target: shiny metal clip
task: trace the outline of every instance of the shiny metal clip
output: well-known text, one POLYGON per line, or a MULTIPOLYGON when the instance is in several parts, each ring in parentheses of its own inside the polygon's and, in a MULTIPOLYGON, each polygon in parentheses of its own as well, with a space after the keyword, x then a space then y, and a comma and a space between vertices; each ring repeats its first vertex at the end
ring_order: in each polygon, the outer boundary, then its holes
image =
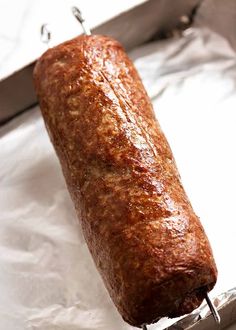
POLYGON ((91 35, 91 31, 82 15, 81 11, 76 7, 74 7, 76 6, 72 7, 72 12, 75 17, 80 23, 83 29, 84 33, 84 34, 89 35, 91 35))
POLYGON ((51 35, 51 33, 48 27, 48 24, 43 24, 41 27, 40 32, 41 38, 40 38, 43 43, 47 45, 48 49, 50 47, 51 35))
POLYGON ((212 302, 208 295, 208 293, 206 293, 205 298, 211 312, 214 319, 217 324, 220 324, 221 321, 220 316, 216 308, 212 302))

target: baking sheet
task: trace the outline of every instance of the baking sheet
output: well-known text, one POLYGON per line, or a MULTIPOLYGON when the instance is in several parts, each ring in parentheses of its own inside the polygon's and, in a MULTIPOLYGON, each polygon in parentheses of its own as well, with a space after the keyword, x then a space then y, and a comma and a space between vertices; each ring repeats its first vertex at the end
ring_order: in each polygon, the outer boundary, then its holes
MULTIPOLYGON (((61 173, 59 164, 44 128, 43 121, 37 107, 17 118, 0 130, 0 200, 1 216, 0 249, 0 329, 17 330, 79 330, 92 329, 115 330, 135 329, 123 322, 111 301, 94 266, 86 246, 61 173)), ((196 212, 200 217, 211 242, 219 271, 219 280, 212 294, 214 296, 236 286, 236 270, 232 263, 234 259, 236 228, 235 214, 236 158, 236 132, 235 128, 236 120, 235 106, 236 102, 236 55, 226 40, 206 29, 193 28, 185 31, 183 38, 148 44, 130 53, 153 101, 156 114, 173 150, 182 178, 184 185, 196 212)), ((149 326, 150 330, 164 329, 174 321, 165 319, 155 325, 149 326)))

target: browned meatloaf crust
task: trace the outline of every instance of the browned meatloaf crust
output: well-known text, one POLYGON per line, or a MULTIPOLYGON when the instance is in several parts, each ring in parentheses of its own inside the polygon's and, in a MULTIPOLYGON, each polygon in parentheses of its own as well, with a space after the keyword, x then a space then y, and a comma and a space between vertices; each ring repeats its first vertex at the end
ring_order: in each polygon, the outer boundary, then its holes
POLYGON ((205 292, 211 290, 216 281, 217 271, 209 243, 199 219, 194 212, 183 188, 170 147, 154 115, 153 108, 136 70, 120 44, 109 37, 95 35, 93 36, 81 36, 48 50, 38 61, 34 71, 34 78, 41 109, 49 135, 56 151, 90 251, 107 289, 114 303, 125 321, 135 326, 152 323, 164 316, 172 317, 189 313, 202 302, 205 292))

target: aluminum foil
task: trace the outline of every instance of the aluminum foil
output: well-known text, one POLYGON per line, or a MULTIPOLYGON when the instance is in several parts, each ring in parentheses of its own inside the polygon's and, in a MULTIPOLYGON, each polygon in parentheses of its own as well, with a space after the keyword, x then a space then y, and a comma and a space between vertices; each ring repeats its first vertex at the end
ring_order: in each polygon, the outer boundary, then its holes
MULTIPOLYGON (((208 317, 212 317, 207 304, 203 303, 200 307, 187 316, 178 321, 168 328, 168 330, 182 330, 189 329, 194 330, 194 327, 201 323, 201 327, 199 327, 200 330, 203 326, 202 322, 208 318, 208 317)), ((223 311, 222 310, 227 307, 229 311, 229 304, 234 304, 230 311, 224 314, 230 314, 226 316, 224 315, 224 319, 221 323, 221 328, 225 329, 225 325, 229 325, 235 320, 235 316, 233 313, 235 309, 236 295, 236 288, 232 289, 227 291, 215 297, 212 301, 219 311, 223 311)), ((211 323, 214 325, 209 327, 205 326, 204 329, 215 329, 216 327, 213 319, 211 323)))
MULTIPOLYGON (((47 136, 38 106, 7 124, 0 131, 0 197, 1 219, 0 246, 0 329, 15 330, 88 330, 117 330, 134 329, 122 320, 112 303, 95 268, 84 241, 56 156, 47 136)), ((219 279, 211 297, 218 297, 218 301, 223 303, 235 296, 235 291, 227 295, 228 290, 236 286, 236 268, 232 266, 233 254, 236 249, 235 193, 236 181, 236 128, 236 58, 235 53, 226 39, 205 28, 194 27, 185 31, 183 37, 147 44, 133 51, 130 55, 135 61, 136 66, 153 101, 156 114, 173 150, 182 178, 183 183, 196 212, 200 217, 210 239, 219 271, 219 279)), ((186 319, 182 320, 182 328, 206 316, 208 310, 203 306, 200 310, 196 311, 186 319)), ((156 324, 149 326, 149 330, 165 329, 177 320, 163 319, 156 324)))

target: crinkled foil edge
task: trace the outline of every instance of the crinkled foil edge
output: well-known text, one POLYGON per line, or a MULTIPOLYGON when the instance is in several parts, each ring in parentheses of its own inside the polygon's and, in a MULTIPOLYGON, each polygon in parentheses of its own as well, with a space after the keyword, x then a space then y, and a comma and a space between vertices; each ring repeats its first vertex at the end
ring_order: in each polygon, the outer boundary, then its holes
MULTIPOLYGON (((193 312, 187 316, 178 321, 174 324, 172 326, 168 327, 168 330, 182 330, 186 329, 195 325, 202 320, 205 320, 209 315, 210 317, 211 313, 207 304, 208 303, 203 303, 200 307, 193 312)), ((225 307, 231 303, 236 300, 236 287, 235 287, 223 293, 216 297, 211 298, 211 299, 213 303, 216 307, 218 311, 220 311, 225 308, 225 307)), ((235 321, 236 319, 236 314, 235 316, 235 321)))

